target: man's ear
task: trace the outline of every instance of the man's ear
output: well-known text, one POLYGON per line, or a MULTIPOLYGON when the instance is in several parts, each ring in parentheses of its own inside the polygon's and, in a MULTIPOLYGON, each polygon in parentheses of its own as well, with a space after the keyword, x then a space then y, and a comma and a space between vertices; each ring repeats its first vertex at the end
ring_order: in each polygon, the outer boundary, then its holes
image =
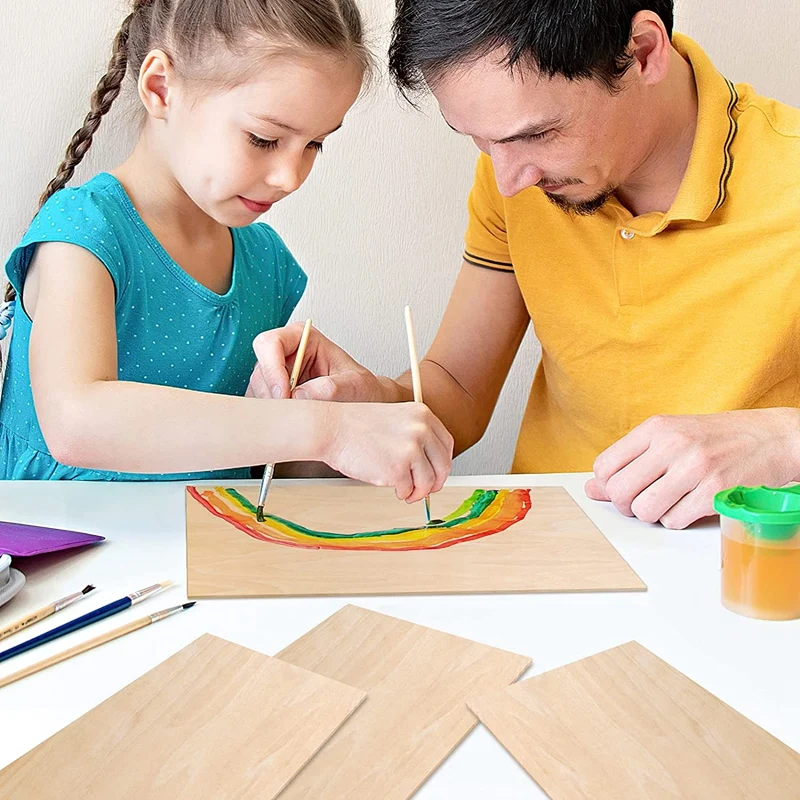
POLYGON ((638 69, 644 84, 655 85, 665 79, 669 69, 672 49, 670 38, 660 17, 651 11, 640 11, 633 18, 628 51, 635 60, 634 66, 638 65, 638 69))

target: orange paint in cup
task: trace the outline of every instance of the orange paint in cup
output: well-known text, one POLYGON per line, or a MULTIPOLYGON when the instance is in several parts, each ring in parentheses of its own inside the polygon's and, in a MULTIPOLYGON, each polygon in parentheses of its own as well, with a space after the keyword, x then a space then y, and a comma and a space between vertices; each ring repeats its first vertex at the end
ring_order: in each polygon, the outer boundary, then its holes
POLYGON ((722 573, 721 584, 722 602, 730 610, 743 615, 766 620, 787 620, 800 618, 800 487, 781 489, 737 487, 717 494, 713 507, 720 514, 722 538, 722 573))

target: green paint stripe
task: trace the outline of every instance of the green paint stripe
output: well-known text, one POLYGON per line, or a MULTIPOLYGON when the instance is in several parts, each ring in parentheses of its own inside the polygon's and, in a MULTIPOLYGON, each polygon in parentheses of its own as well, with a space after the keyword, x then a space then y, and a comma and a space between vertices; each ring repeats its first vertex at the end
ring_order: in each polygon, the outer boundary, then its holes
POLYGON ((246 497, 234 489, 230 488, 221 490, 226 494, 235 500, 247 511, 253 514, 257 514, 257 507, 250 502, 246 497))
MULTIPOLYGON (((479 517, 497 496, 499 490, 483 490, 477 489, 462 504, 456 511, 446 517, 444 524, 435 526, 439 528, 452 528, 479 517)), ((266 518, 284 525, 294 532, 302 534, 312 538, 346 540, 396 536, 417 530, 419 528, 397 528, 388 530, 346 534, 316 531, 276 516, 267 514, 266 518)), ((255 515, 258 509, 245 497, 234 489, 230 488, 222 490, 246 511, 255 515)))

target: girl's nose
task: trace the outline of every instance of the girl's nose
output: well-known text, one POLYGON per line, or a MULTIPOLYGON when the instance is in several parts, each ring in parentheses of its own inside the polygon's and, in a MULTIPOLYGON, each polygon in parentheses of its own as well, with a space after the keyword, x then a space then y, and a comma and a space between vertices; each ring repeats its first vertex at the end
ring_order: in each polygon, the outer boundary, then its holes
POLYGON ((265 181, 268 185, 280 189, 282 193, 289 194, 297 190, 302 184, 304 179, 301 165, 298 159, 290 158, 284 158, 270 171, 265 181))

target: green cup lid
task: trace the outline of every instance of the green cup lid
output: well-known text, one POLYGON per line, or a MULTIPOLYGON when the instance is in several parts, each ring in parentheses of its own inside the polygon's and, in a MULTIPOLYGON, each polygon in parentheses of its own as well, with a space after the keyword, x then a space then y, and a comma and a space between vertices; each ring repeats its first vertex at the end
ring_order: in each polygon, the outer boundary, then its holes
POLYGON ((800 528, 800 485, 779 489, 764 487, 743 487, 739 486, 716 494, 714 501, 714 508, 720 515, 739 520, 746 524, 747 531, 756 538, 775 540, 786 540, 792 538, 800 528))

